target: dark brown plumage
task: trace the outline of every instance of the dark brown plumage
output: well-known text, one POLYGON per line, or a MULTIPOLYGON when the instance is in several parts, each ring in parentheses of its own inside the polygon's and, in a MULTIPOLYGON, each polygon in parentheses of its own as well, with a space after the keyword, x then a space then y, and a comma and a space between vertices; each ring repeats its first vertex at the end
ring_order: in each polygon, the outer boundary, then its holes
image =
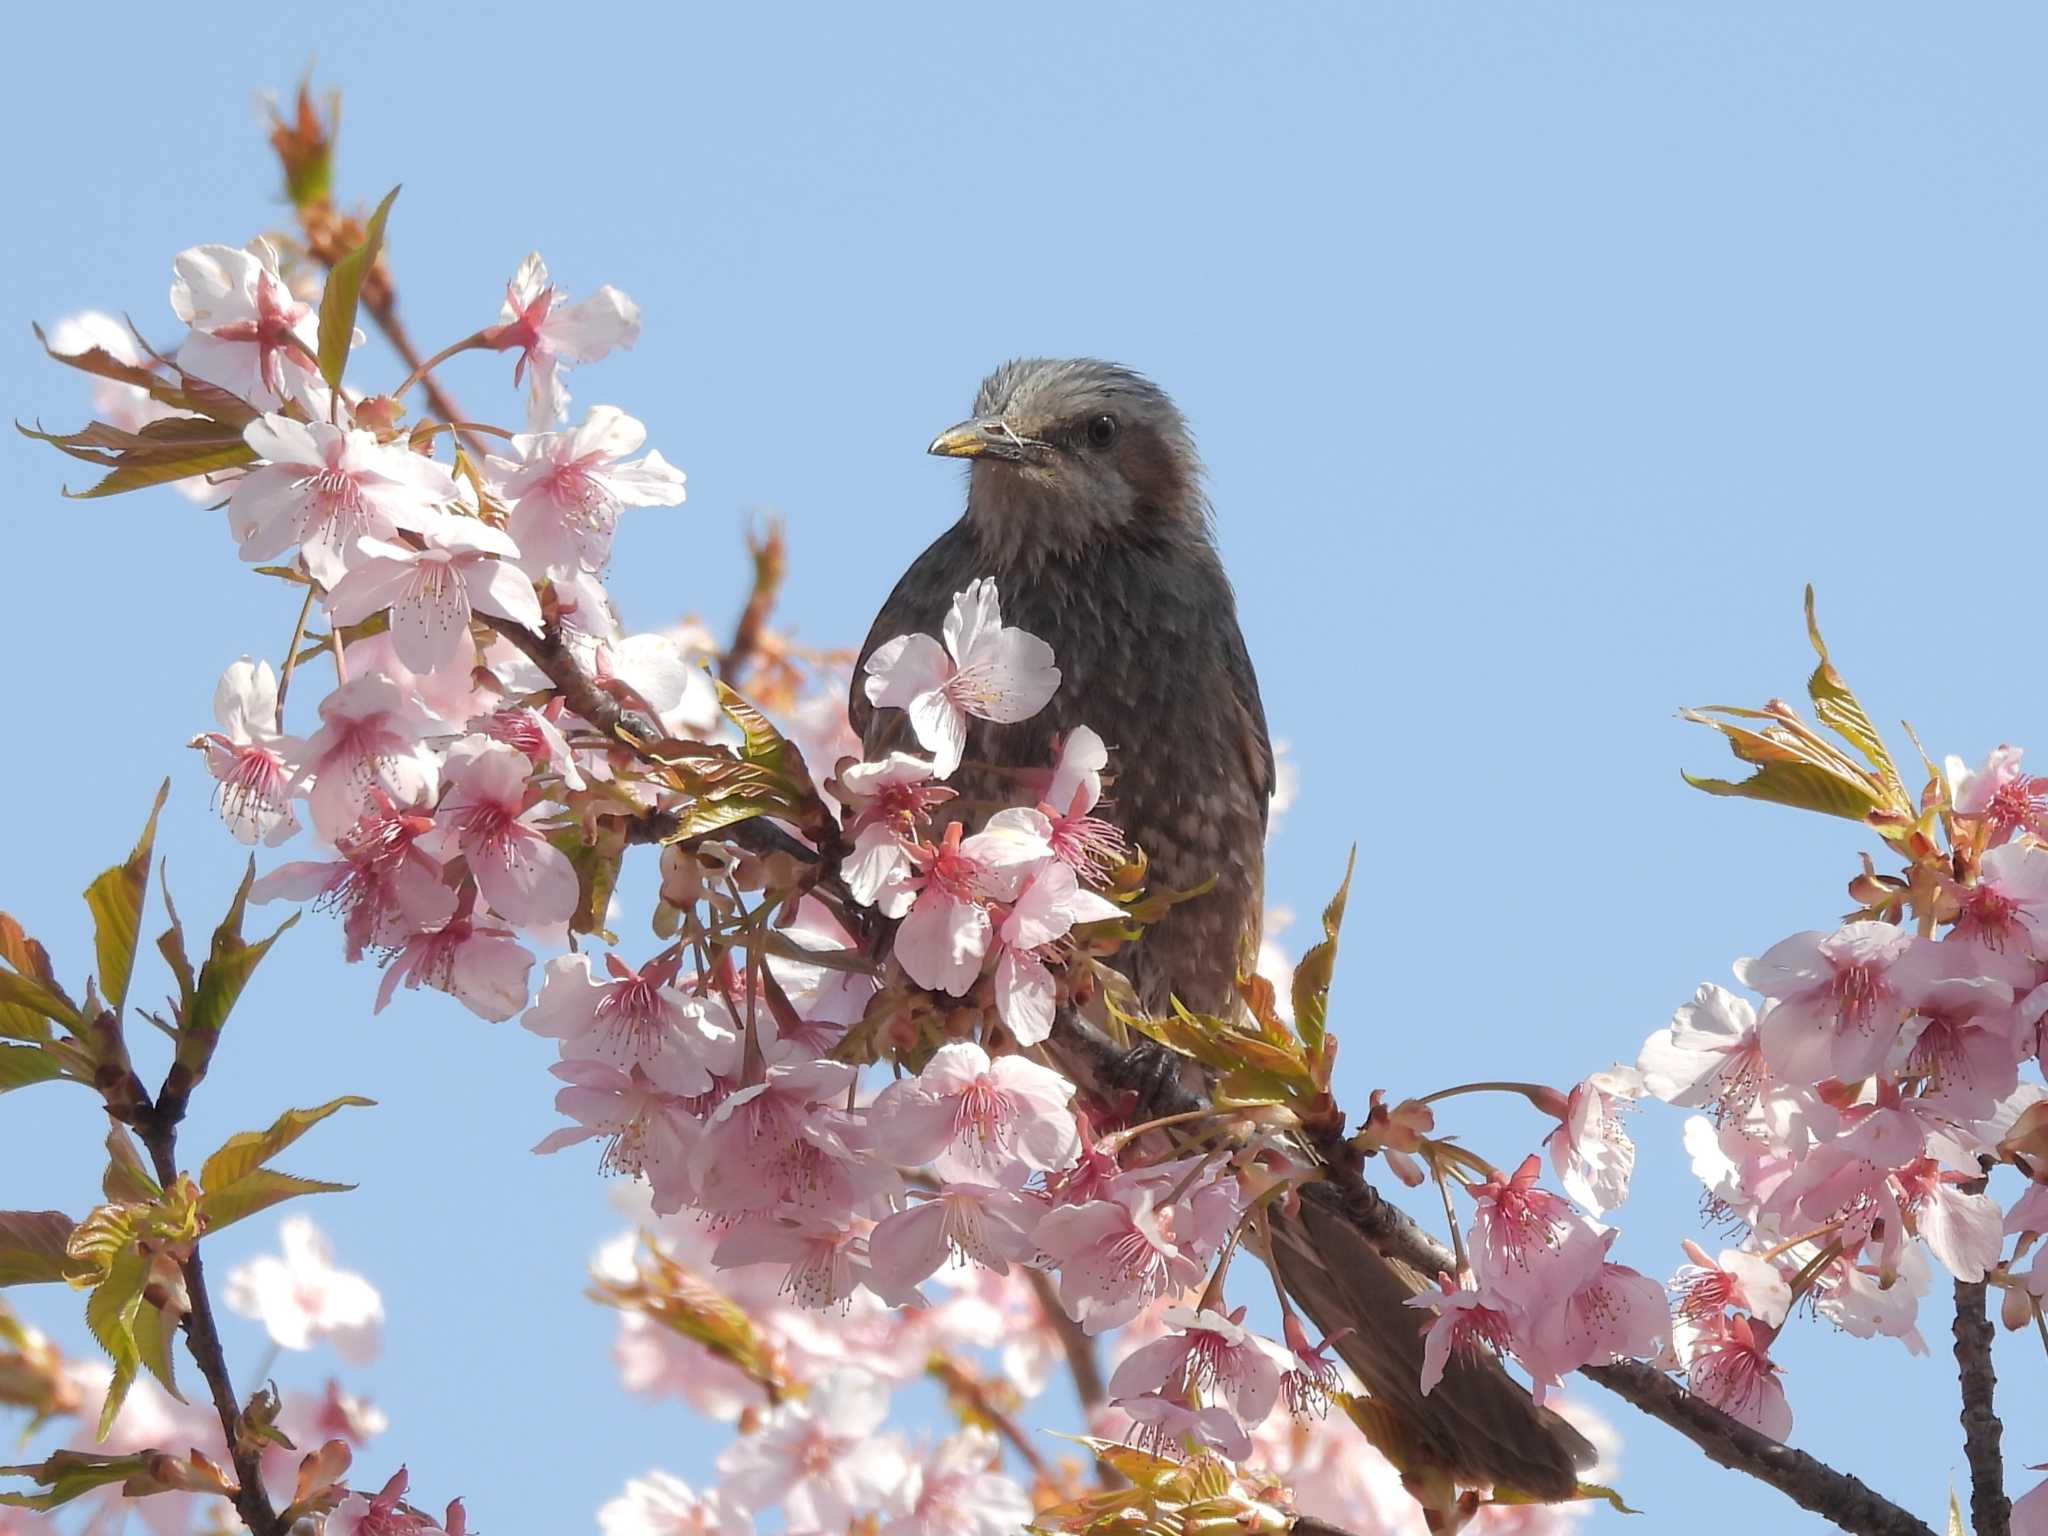
MULTIPOLYGON (((1180 414, 1157 386, 1127 370, 1096 361, 1021 360, 1004 365, 982 385, 972 420, 939 437, 932 451, 972 460, 967 513, 914 562, 886 601, 862 649, 861 663, 883 642, 907 632, 937 634, 954 596, 978 577, 996 581, 1004 620, 1050 643, 1063 679, 1048 707, 1012 726, 974 720, 954 784, 967 800, 1012 801, 1012 772, 1050 767, 1053 741, 1080 724, 1096 729, 1110 749, 1109 817, 1149 856, 1152 886, 1181 890, 1216 877, 1214 890, 1174 908, 1119 959, 1148 1011, 1165 1012, 1170 991, 1192 1009, 1218 1014, 1232 1008, 1239 963, 1255 955, 1261 914, 1264 838, 1274 767, 1257 682, 1237 624, 1234 600, 1211 537, 1200 466, 1180 414)), ((871 708, 857 668, 849 711, 869 758, 892 749, 919 750, 901 710, 871 708)))
MULTIPOLYGON (((881 609, 860 658, 901 633, 938 634, 953 597, 978 577, 996 581, 1004 620, 1050 643, 1063 679, 1041 713, 1016 725, 971 722, 962 766, 952 779, 967 812, 1016 800, 1015 774, 1049 767, 1054 741, 1078 724, 1092 726, 1110 747, 1109 817, 1149 856, 1153 885, 1186 890, 1214 876, 1215 888, 1178 906, 1116 957, 1148 1013, 1165 1013, 1170 995, 1199 1012, 1228 1015, 1237 1006, 1235 979, 1255 955, 1261 920, 1264 840, 1274 765, 1256 678, 1238 626, 1233 596, 1213 543, 1201 467, 1182 417, 1162 391, 1138 374, 1101 361, 1026 359, 1004 364, 980 388, 972 418, 940 435, 930 451, 972 461, 966 514, 912 564, 881 609)), ((1405 1304, 1428 1280, 1375 1249, 1327 1188, 1311 1187, 1294 1213, 1274 1211, 1274 1263, 1287 1290, 1327 1334, 1352 1329, 1335 1347, 1373 1395, 1395 1409, 1429 1453, 1470 1482, 1499 1482, 1543 1498, 1567 1495, 1593 1449, 1556 1415, 1537 1407, 1493 1358, 1453 1359, 1433 1393, 1420 1394, 1423 1313, 1405 1304)), ((871 708, 857 668, 849 712, 869 758, 918 747, 901 710, 871 708)))

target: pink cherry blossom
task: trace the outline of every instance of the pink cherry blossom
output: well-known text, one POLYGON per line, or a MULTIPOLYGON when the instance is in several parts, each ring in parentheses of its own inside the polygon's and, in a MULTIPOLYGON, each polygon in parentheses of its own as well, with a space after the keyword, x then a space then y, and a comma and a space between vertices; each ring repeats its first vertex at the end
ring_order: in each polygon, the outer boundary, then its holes
POLYGON ((1114 1406, 1131 1420, 1130 1442, 1156 1455, 1179 1458, 1188 1450, 1210 1450, 1233 1462, 1250 1458, 1253 1446, 1244 1426, 1226 1409, 1220 1406, 1196 1408, 1157 1393, 1126 1398, 1114 1406))
POLYGON ((1012 1263, 1032 1254, 1030 1232, 1042 1210, 1032 1199, 1016 1191, 985 1184, 945 1183, 929 1194, 913 1190, 909 1204, 879 1221, 868 1238, 869 1261, 886 1296, 906 1295, 955 1257, 1002 1275, 1012 1263))
POLYGON ((291 806, 291 791, 303 743, 278 731, 277 681, 268 661, 252 663, 246 655, 225 669, 214 692, 214 715, 220 730, 202 735, 194 744, 204 746, 209 770, 219 782, 215 797, 216 808, 237 842, 275 846, 300 830, 291 806))
POLYGON ((1108 751, 1100 736, 1086 725, 1073 728, 1062 741, 1058 759, 1044 797, 1052 825, 1051 840, 1055 855, 1085 877, 1098 880, 1122 864, 1128 855, 1122 832, 1110 822, 1092 814, 1101 800, 1102 784, 1101 770, 1108 764, 1108 751))
POLYGON ((416 673, 431 673, 459 662, 466 654, 472 615, 479 612, 539 630, 544 620, 532 581, 516 565, 517 547, 507 535, 474 518, 444 514, 425 529, 425 547, 417 549, 372 538, 359 540, 360 559, 328 594, 328 608, 335 624, 354 624, 388 608, 398 658, 416 673))
POLYGON ((1531 1316, 1558 1304, 1592 1280, 1602 1262, 1603 1246, 1595 1230, 1560 1197, 1537 1186, 1540 1160, 1531 1153, 1510 1177, 1495 1176, 1480 1184, 1467 1186, 1477 1202, 1468 1246, 1471 1265, 1481 1290, 1506 1301, 1513 1308, 1531 1316))
POLYGON ((1684 1107, 1714 1106, 1719 1114, 1742 1111, 1754 1102, 1769 1078, 1760 1046, 1755 1010, 1749 1002, 1712 983, 1701 985, 1693 1002, 1677 1009, 1672 1024, 1648 1037, 1637 1060, 1645 1094, 1684 1107))
POLYGON ((275 1344, 284 1349, 305 1350, 321 1339, 330 1340, 341 1357, 354 1365, 368 1364, 377 1354, 384 1307, 374 1287, 360 1275, 334 1267, 328 1240, 308 1218, 291 1216, 281 1223, 282 1256, 261 1254, 230 1271, 223 1298, 232 1311, 261 1321, 275 1344))
POLYGON ((606 955, 607 978, 601 981, 592 975, 589 955, 575 952, 547 962, 538 1001, 522 1021, 528 1030, 561 1041, 565 1059, 594 1059, 624 1070, 639 1069, 656 1089, 687 1098, 709 1092, 715 1077, 730 1077, 740 1066, 740 1036, 724 1004, 715 998, 689 997, 677 989, 652 965, 636 972, 613 955, 606 955))
POLYGON ((625 463, 645 440, 644 425, 611 406, 597 406, 574 431, 516 435, 511 440, 512 457, 490 457, 486 466, 501 480, 500 495, 511 506, 507 530, 520 549, 520 566, 536 579, 578 568, 598 572, 607 563, 618 515, 627 506, 675 506, 684 500, 684 475, 656 453, 625 463))
POLYGON ((460 1499, 450 1502, 443 1526, 403 1504, 409 1481, 407 1472, 402 1466, 373 1498, 354 1491, 335 1508, 322 1526, 322 1536, 462 1536, 467 1524, 460 1499))
MULTIPOLYGON (((1669 1330, 1670 1316, 1663 1287, 1630 1267, 1605 1261, 1590 1279, 1558 1305, 1528 1315, 1515 1335, 1515 1352, 1529 1370, 1539 1390, 1584 1365, 1605 1365, 1621 1359, 1655 1355, 1669 1330)), ((1617 1234, 1611 1231, 1603 1238, 1603 1252, 1610 1248, 1617 1234)))
POLYGON ((1408 1299, 1406 1305, 1432 1311, 1437 1315, 1426 1331, 1420 1389, 1427 1396, 1441 1380, 1446 1367, 1453 1354, 1474 1355, 1483 1350, 1504 1353, 1512 1341, 1516 1320, 1503 1298, 1471 1286, 1457 1286, 1448 1275, 1439 1275, 1435 1292, 1426 1291, 1408 1299))
POLYGON ((419 532, 459 493, 451 473, 437 461, 399 446, 380 444, 372 434, 319 421, 305 423, 274 413, 257 418, 244 429, 244 439, 262 461, 236 481, 228 506, 229 523, 244 561, 269 561, 296 544, 309 574, 326 588, 335 586, 355 559, 357 539, 392 540, 400 529, 419 532))
POLYGON ((909 832, 922 823, 937 806, 958 795, 954 788, 933 782, 934 766, 930 760, 895 750, 879 761, 849 763, 839 769, 836 778, 847 813, 845 828, 852 833, 880 824, 909 832))
POLYGON ((1743 982, 1776 1002, 1760 1022, 1763 1055, 1773 1074, 1789 1082, 1814 1083, 1831 1077, 1850 1082, 1869 1076, 1884 1064, 1908 1012, 1904 990, 1936 968, 1935 946, 1889 923, 1855 920, 1829 935, 1814 931, 1788 937, 1757 958, 1737 966, 1743 982))
POLYGON ((1985 1115, 2017 1086, 2019 1066, 2027 1041, 2027 1029, 2012 1005, 2013 989, 1993 977, 1937 977, 1921 986, 1914 995, 1916 1014, 1908 1027, 1910 1042, 1903 1067, 1908 1074, 1925 1078, 1929 1088, 1962 1114, 1985 1115))
POLYGON ((463 855, 484 899, 506 921, 524 927, 564 922, 576 909, 579 879, 567 855, 550 841, 541 823, 546 813, 530 794, 531 762, 516 749, 478 734, 466 737, 447 753, 447 789, 437 812, 436 849, 444 858, 463 855))
POLYGON ((887 916, 903 916, 892 950, 907 975, 918 985, 963 996, 978 976, 995 930, 987 904, 1013 900, 1032 871, 1050 857, 1049 824, 1037 811, 1014 808, 997 812, 982 831, 963 840, 960 823, 949 823, 939 843, 915 845, 906 851, 915 871, 907 875, 885 873, 876 894, 877 907, 887 916))
POLYGON ((439 760, 425 739, 436 732, 439 723, 395 683, 377 674, 357 676, 330 692, 320 703, 321 726, 306 741, 296 788, 307 793, 315 832, 335 844, 370 810, 379 791, 389 803, 404 807, 432 803, 439 791, 439 760))
MULTIPOLYGON (((544 768, 555 775, 568 790, 585 789, 587 782, 576 762, 574 751, 554 718, 548 712, 524 707, 501 709, 472 721, 473 728, 494 740, 504 742, 522 752, 537 769, 544 768)), ((549 707, 558 711, 563 707, 558 697, 549 707)))
POLYGON ((622 1494, 603 1505, 597 1513, 602 1536, 754 1536, 752 1516, 734 1505, 721 1490, 694 1491, 686 1482, 658 1469, 627 1483, 622 1494))
POLYGON ((496 1023, 508 1019, 526 1007, 529 993, 528 980, 534 957, 508 929, 478 925, 470 915, 459 912, 441 927, 412 934, 388 964, 373 1011, 382 1012, 402 982, 409 990, 424 985, 449 993, 480 1017, 496 1023))
POLYGON ((877 1433, 888 1413, 889 1395, 886 1385, 869 1373, 851 1370, 832 1373, 816 1384, 806 1398, 789 1400, 769 1412, 756 1432, 729 1445, 717 1458, 722 1491, 741 1507, 756 1510, 781 1507, 792 1531, 833 1531, 845 1529, 856 1513, 879 1505, 900 1487, 907 1466, 894 1438, 877 1433))
MULTIPOLYGON (((1847 1257, 1838 1257, 1824 1265, 1816 1276, 1813 1292, 1815 1313, 1854 1337, 1866 1339, 1882 1336, 1898 1338, 1911 1355, 1925 1355, 1928 1349, 1916 1326, 1918 1304, 1930 1284, 1930 1268, 1919 1246, 1908 1246, 1898 1255, 1894 1272, 1886 1274, 1875 1264, 1852 1263, 1847 1257)), ((1802 1245, 1789 1252, 1788 1261, 1803 1264, 1816 1258, 1812 1245, 1802 1245)))
POLYGON ((1773 1330, 1742 1315, 1707 1319, 1688 1340, 1685 1351, 1688 1384, 1692 1392, 1742 1422, 1781 1442, 1790 1432, 1792 1417, 1776 1368, 1768 1353, 1773 1330))
POLYGON ((1562 1122, 1546 1143, 1553 1167, 1565 1192, 1596 1217, 1619 1206, 1626 1198, 1636 1153, 1621 1118, 1624 1107, 1642 1092, 1641 1075, 1632 1069, 1619 1067, 1594 1074, 1571 1088, 1562 1122))
POLYGON ((1122 918, 1122 910, 1102 896, 1081 887, 1072 866, 1053 857, 1042 863, 1025 884, 997 932, 1002 948, 995 975, 995 996, 999 1014, 1020 1046, 1030 1047, 1050 1035, 1055 1013, 1056 992, 1054 979, 1042 956, 1049 946, 1057 944, 1077 924, 1122 918))
POLYGON ((1166 1212, 1158 1208, 1152 1190, 1135 1188, 1117 1192, 1112 1198, 1056 1207, 1041 1219, 1034 1235, 1040 1248, 1058 1272, 1061 1305, 1092 1335, 1128 1323, 1147 1302, 1198 1283, 1204 1266, 1184 1253, 1174 1240, 1166 1212))
POLYGON ((1782 1323, 1791 1306, 1790 1286, 1774 1264, 1759 1255, 1741 1250, 1724 1250, 1712 1260, 1700 1246, 1688 1239, 1681 1243, 1691 1262, 1677 1271, 1668 1287, 1677 1297, 1675 1312, 1680 1318, 1697 1323, 1730 1307, 1748 1313, 1774 1328, 1782 1323))
POLYGON ((1914 1232, 1924 1240, 1936 1258, 1961 1282, 1979 1282, 2000 1262, 2004 1218, 1997 1203, 1984 1193, 1968 1193, 1957 1187, 1973 1178, 1971 1174, 1941 1171, 1931 1158, 1918 1158, 1892 1175, 1892 1189, 1914 1232))
POLYGON ((521 353, 514 372, 515 384, 530 370, 527 421, 529 432, 542 432, 566 416, 570 397, 559 376, 567 365, 597 361, 616 347, 630 348, 638 338, 640 324, 637 304, 611 285, 600 286, 589 298, 573 303, 563 302, 538 252, 532 252, 522 262, 509 283, 499 323, 482 333, 483 344, 498 351, 516 349, 521 353))
POLYGON ((371 788, 369 809, 335 841, 339 858, 332 861, 296 861, 282 864, 253 883, 249 899, 259 904, 277 900, 308 901, 342 915, 347 958, 356 962, 370 949, 398 949, 416 934, 439 928, 453 915, 458 895, 444 882, 442 864, 417 845, 434 827, 431 816, 394 805, 381 788, 371 788))
POLYGON ((905 708, 919 744, 934 756, 937 777, 949 778, 963 758, 969 716, 999 723, 1014 723, 1034 716, 1051 698, 1061 678, 1050 647, 1041 639, 1001 623, 998 593, 994 582, 981 578, 957 595, 942 625, 944 646, 925 633, 900 636, 883 644, 867 659, 865 692, 873 706, 905 708))
POLYGON ((1207 1308, 1167 1307, 1161 1317, 1171 1332, 1136 1349, 1119 1364, 1108 1386, 1113 1401, 1184 1387, 1225 1404, 1239 1423, 1249 1429, 1261 1423, 1275 1406, 1280 1390, 1279 1350, 1242 1327, 1243 1309, 1229 1316, 1207 1308))
POLYGON ((780 1291, 802 1309, 847 1313, 857 1288, 868 1278, 865 1238, 852 1224, 829 1220, 783 1220, 756 1214, 743 1217, 715 1248, 711 1262, 721 1270, 751 1265, 779 1264, 785 1269, 780 1291))
POLYGON ((1962 891, 1962 906, 1954 928, 1957 935, 1999 952, 2010 950, 2039 959, 2048 956, 2048 852, 2028 843, 2006 843, 1983 854, 1976 882, 1962 891))
POLYGON ((945 1439, 921 1461, 913 1460, 899 1494, 907 1512, 884 1524, 878 1536, 1013 1536, 1030 1525, 1035 1510, 1031 1500, 1014 1481, 1000 1472, 1000 1448, 988 1431, 970 1428, 945 1439))
POLYGON ((680 1097, 655 1087, 637 1068, 628 1071, 590 1058, 560 1061, 549 1070, 567 1085, 556 1093, 555 1109, 577 1123, 554 1130, 533 1147, 536 1153, 551 1153, 587 1140, 600 1139, 605 1143, 600 1165, 604 1170, 647 1179, 655 1190, 654 1210, 666 1214, 681 1208, 687 1162, 698 1140, 699 1124, 680 1097))
POLYGON ((1058 1073, 1017 1055, 992 1060, 982 1046, 963 1041, 940 1047, 917 1076, 892 1083, 878 1095, 873 1110, 874 1131, 883 1154, 911 1166, 929 1161, 939 1176, 969 1182, 999 1182, 992 1177, 1013 1162, 1036 1171, 1056 1170, 1074 1163, 1080 1145, 1069 1103, 1075 1086, 1058 1073))
MULTIPOLYGON (((2048 1536, 2048 1479, 2043 1479, 2028 1493, 2013 1501, 2010 1510, 2010 1536, 2048 1536)), ((2030 1470, 2040 1471, 2048 1470, 2048 1464, 2031 1464, 2030 1470)))
POLYGON ((1991 845, 2005 844, 2018 830, 2030 830, 2039 835, 2048 834, 2048 780, 2027 777, 2020 768, 2023 749, 2003 744, 1989 753, 1982 767, 1970 772, 1959 758, 1949 757, 1945 764, 1957 816, 1984 823, 1991 845))
POLYGON ((863 1144, 864 1124, 846 1112, 847 1089, 855 1074, 851 1067, 827 1061, 794 1061, 770 1067, 763 1083, 741 1088, 721 1101, 693 1155, 691 1169, 699 1207, 714 1212, 763 1211, 785 1206, 788 1216, 835 1218, 851 1210, 860 1194, 894 1177, 887 1168, 878 1166, 863 1144))
POLYGON ((264 411, 276 411, 289 399, 314 401, 326 395, 316 364, 316 321, 312 307, 294 298, 279 271, 277 253, 266 241, 258 240, 248 249, 205 244, 179 253, 169 299, 176 315, 193 328, 177 351, 177 365, 187 373, 220 387, 264 411))

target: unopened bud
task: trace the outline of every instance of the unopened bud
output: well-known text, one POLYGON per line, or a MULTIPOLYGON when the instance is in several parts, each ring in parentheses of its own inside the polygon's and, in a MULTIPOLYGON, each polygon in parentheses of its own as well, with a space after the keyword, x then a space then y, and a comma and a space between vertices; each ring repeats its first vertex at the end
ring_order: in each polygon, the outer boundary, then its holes
POLYGON ((405 409, 397 399, 388 395, 372 395, 356 403, 352 413, 357 427, 373 432, 388 432, 394 428, 405 414, 405 409))
POLYGON ((2006 1286, 2001 1293, 2000 1314, 2001 1325, 2008 1331, 2018 1331, 2031 1325, 2037 1304, 2032 1297, 2024 1288, 2015 1284, 2006 1286))

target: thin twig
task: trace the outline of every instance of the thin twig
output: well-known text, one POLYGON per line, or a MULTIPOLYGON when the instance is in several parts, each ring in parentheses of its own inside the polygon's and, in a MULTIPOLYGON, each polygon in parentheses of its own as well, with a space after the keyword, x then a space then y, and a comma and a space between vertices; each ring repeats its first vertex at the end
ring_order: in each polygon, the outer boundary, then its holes
POLYGON ((2002 1424, 1994 1409, 1995 1374, 1991 1351, 1995 1332, 1987 1314, 1986 1283, 1957 1280, 1954 1286, 1955 1312, 1952 1329, 1959 1376, 1961 1406, 1960 1416, 1971 1479, 1971 1514, 1975 1536, 2010 1536, 2011 1504, 2004 1487, 2001 1444, 2002 1424))
POLYGON ((719 677, 736 688, 757 650, 786 570, 786 549, 780 522, 770 519, 765 533, 757 538, 750 530, 746 539, 754 567, 753 582, 730 643, 719 662, 719 677))
MULTIPOLYGON (((244 1443, 240 1410, 214 1317, 199 1248, 197 1244, 180 1266, 192 1306, 181 1322, 191 1355, 207 1383, 222 1428, 238 1485, 232 1500, 243 1523, 254 1536, 283 1536, 284 1528, 270 1502, 256 1448, 244 1443)), ((142 1117, 136 1129, 152 1160, 159 1182, 168 1187, 177 1177, 175 1122, 152 1111, 142 1117)))

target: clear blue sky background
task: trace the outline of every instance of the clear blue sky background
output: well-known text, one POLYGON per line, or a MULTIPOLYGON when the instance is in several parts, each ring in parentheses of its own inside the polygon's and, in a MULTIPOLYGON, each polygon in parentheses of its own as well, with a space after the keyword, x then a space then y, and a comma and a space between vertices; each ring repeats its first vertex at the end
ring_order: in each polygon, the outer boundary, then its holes
MULTIPOLYGON (((1423 1091, 1477 1075, 1567 1080, 1633 1051, 1705 977, 1845 907, 1856 829, 1694 794, 1677 770, 1723 770, 1714 739, 1672 719, 1679 704, 1796 695, 1809 663, 1797 605, 1811 579, 1837 659, 1881 719, 1909 715, 1936 752, 2047 739, 2037 657, 2048 341, 2046 16, 2037 7, 1628 2, 1546 6, 252 7, 201 24, 182 9, 26 7, 13 17, 0 135, 11 146, 0 403, 21 419, 81 420, 83 389, 39 358, 26 326, 89 305, 128 310, 163 335, 171 254, 190 243, 245 239, 281 213, 250 91, 290 84, 308 58, 347 95, 340 177, 362 199, 404 181, 390 240, 408 316, 430 345, 491 318, 505 277, 533 245, 575 292, 611 280, 643 305, 641 346, 573 380, 580 401, 625 404, 691 477, 685 509, 635 515, 620 542, 613 588, 633 623, 734 612, 746 512, 779 509, 794 552, 784 614, 814 643, 856 642, 895 575, 957 512, 958 474, 921 454, 991 364, 1015 352, 1098 352, 1154 373, 1196 423, 1270 719, 1302 768, 1269 891, 1310 919, 1357 840, 1362 863, 1338 986, 1343 1090, 1423 1091)), ((526 1155, 550 1123, 547 1043, 424 995, 369 1018, 374 972, 344 969, 330 924, 294 931, 248 995, 188 1134, 194 1151, 283 1107, 355 1089, 383 1106, 323 1126, 290 1165, 363 1183, 311 1209, 391 1311, 385 1360, 352 1376, 393 1418, 368 1465, 405 1455, 430 1501, 461 1491, 486 1532, 579 1531, 627 1478, 654 1464, 700 1479, 724 1432, 618 1394, 606 1356, 612 1318, 578 1298, 587 1253, 616 1226, 587 1158, 526 1155)), ((88 956, 77 889, 126 845, 160 776, 176 780, 162 840, 188 923, 218 911, 241 857, 211 818, 193 735, 224 663, 281 647, 289 596, 237 568, 219 520, 168 493, 88 505, 56 498, 82 470, 9 433, 0 440, 9 529, 0 898, 79 975, 88 956)), ((1936 1518, 1961 1467, 1945 1306, 1924 1309, 1931 1360, 1804 1323, 1785 1341, 1798 1441, 1936 1518)), ((1656 1531, 1807 1528, 1807 1517, 1619 1406, 1626 1493, 1656 1531)), ((82 1094, 51 1086, 0 1100, 0 1205, 88 1205, 99 1135, 82 1094)), ((1621 1256, 1662 1276, 1696 1222, 1674 1114, 1649 1112, 1621 1256)), ((2048 1460, 2048 1370, 2024 1340, 1999 1347, 2012 1461, 2048 1460)), ((1497 1161, 1533 1142, 1528 1116, 1464 1100, 1455 1119, 1497 1161)), ((512 413, 496 360, 452 374, 470 408, 512 413)), ((31 1314, 83 1348, 72 1297, 40 1292, 31 1314)), ((261 1220, 221 1240, 224 1259, 273 1241, 261 1220)), ((229 1345, 246 1370, 261 1348, 239 1322, 229 1345)), ((286 1361, 310 1385, 328 1361, 286 1361)))

